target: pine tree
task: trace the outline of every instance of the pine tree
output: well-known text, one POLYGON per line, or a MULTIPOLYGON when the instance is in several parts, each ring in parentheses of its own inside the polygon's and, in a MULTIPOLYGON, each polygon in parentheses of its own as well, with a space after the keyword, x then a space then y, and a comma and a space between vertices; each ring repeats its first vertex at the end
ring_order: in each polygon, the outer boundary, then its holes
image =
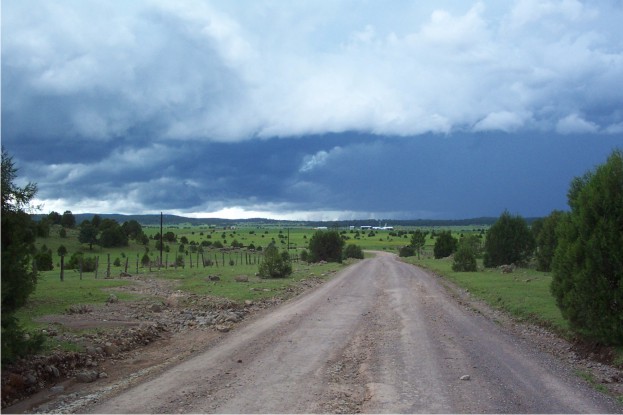
POLYGON ((1 262, 2 302, 1 325, 2 362, 10 361, 16 357, 36 351, 41 345, 43 341, 42 336, 33 336, 30 340, 26 340, 24 331, 15 316, 15 312, 25 304, 28 297, 35 289, 38 275, 32 265, 35 252, 34 244, 36 235, 36 225, 31 219, 27 212, 30 207, 30 203, 37 191, 37 186, 31 182, 22 188, 15 186, 14 181, 17 176, 17 172, 12 159, 3 148, 1 163, 1 262))
POLYGON ((491 227, 486 234, 484 262, 485 267, 496 267, 502 265, 519 264, 527 261, 533 252, 535 243, 534 238, 525 220, 519 215, 513 216, 506 210, 491 227))
POLYGON ((594 171, 573 180, 568 193, 568 198, 571 211, 563 219, 558 227, 558 243, 552 264, 553 276, 551 290, 563 315, 574 329, 582 334, 608 344, 623 345, 623 153, 619 150, 613 152, 605 164, 601 165, 594 171))

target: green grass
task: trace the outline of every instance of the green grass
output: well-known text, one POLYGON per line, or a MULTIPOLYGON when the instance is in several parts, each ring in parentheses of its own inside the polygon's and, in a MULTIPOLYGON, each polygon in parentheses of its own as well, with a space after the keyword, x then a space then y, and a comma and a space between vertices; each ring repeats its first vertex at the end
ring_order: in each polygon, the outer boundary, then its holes
MULTIPOLYGON (((58 272, 53 271, 41 272, 40 277, 34 292, 29 298, 26 305, 18 311, 17 316, 26 328, 31 328, 39 325, 33 321, 38 317, 50 314, 59 314, 64 312, 69 306, 79 304, 104 304, 110 293, 103 289, 131 284, 128 280, 96 279, 92 277, 80 279, 78 274, 71 271, 66 271, 65 280, 61 283, 58 272)), ((122 300, 136 297, 130 294, 117 293, 118 298, 122 300)))
POLYGON ((254 300, 283 294, 285 290, 302 280, 311 276, 327 278, 334 272, 346 266, 333 263, 308 265, 303 263, 294 263, 294 272, 291 277, 282 279, 261 279, 255 276, 257 265, 248 265, 233 267, 210 268, 210 274, 201 268, 187 269, 183 272, 177 274, 173 273, 173 278, 179 280, 179 289, 201 295, 207 295, 225 298, 235 301, 254 300), (241 283, 234 280, 237 275, 246 275, 250 282, 241 283), (221 279, 217 282, 206 281, 207 275, 217 275, 221 279))
MULTIPOLYGON (((306 264, 298 261, 293 264, 294 272, 290 278, 262 280, 254 276, 258 268, 257 264, 246 265, 238 257, 236 266, 229 266, 229 257, 226 253, 226 265, 206 267, 165 268, 149 270, 141 267, 140 274, 155 278, 174 281, 174 288, 197 295, 222 298, 237 302, 248 300, 258 300, 269 297, 289 297, 293 291, 292 287, 303 279, 313 276, 327 279, 336 271, 343 268, 348 263, 306 264), (234 278, 239 275, 246 275, 249 279, 248 283, 235 282, 234 278), (208 275, 217 275, 221 280, 215 283, 207 279, 208 275)), ((109 297, 111 288, 133 284, 132 279, 126 278, 114 278, 122 268, 114 267, 110 270, 113 278, 106 279, 100 265, 99 279, 94 279, 94 273, 84 273, 81 280, 78 272, 73 270, 65 270, 64 281, 60 282, 60 270, 41 272, 39 281, 34 292, 29 298, 26 305, 18 311, 17 316, 26 330, 30 332, 35 332, 47 327, 48 323, 37 323, 37 318, 46 315, 63 314, 71 305, 85 305, 102 306, 109 297)), ((60 341, 54 337, 46 337, 43 352, 49 352, 54 350, 79 351, 82 346, 66 341, 60 341)), ((120 302, 143 298, 135 294, 114 291, 120 302)), ((90 330, 74 330, 59 326, 54 329, 61 332, 84 333, 90 330)), ((219 262, 222 260, 219 252, 219 262)))
MULTIPOLYGON (((238 302, 282 295, 293 285, 310 276, 327 277, 347 264, 332 263, 322 264, 308 264, 300 262, 293 262, 294 273, 290 278, 262 280, 255 276, 259 264, 246 264, 246 260, 237 253, 206 252, 206 256, 217 257, 220 266, 196 267, 195 263, 196 255, 193 255, 193 266, 161 268, 139 268, 139 275, 175 281, 175 289, 199 295, 205 295, 223 298, 238 302), (240 283, 235 281, 237 275, 246 275, 249 279, 249 283, 240 283), (218 275, 221 281, 213 282, 208 280, 208 275, 218 275), (221 264, 224 256, 226 266, 221 264), (234 261, 234 266, 230 265, 230 260, 234 261)), ((31 330, 45 326, 35 322, 37 317, 52 314, 60 314, 66 311, 69 306, 81 304, 90 305, 104 304, 110 294, 108 289, 132 284, 132 280, 127 278, 116 278, 124 268, 111 266, 111 278, 105 278, 106 266, 100 257, 99 279, 95 279, 95 272, 84 272, 81 280, 78 272, 74 270, 64 270, 64 281, 60 282, 60 270, 41 272, 35 291, 29 298, 26 306, 19 310, 17 316, 25 327, 31 330)), ((115 291, 115 295, 122 301, 136 299, 138 295, 115 291)), ((129 266, 129 272, 135 275, 136 265, 129 266)))
POLYGON ((420 265, 444 276, 451 281, 468 290, 473 295, 483 300, 493 307, 507 311, 518 319, 534 321, 552 328, 558 332, 565 335, 569 333, 569 326, 567 322, 562 316, 549 289, 551 281, 551 275, 533 270, 520 268, 509 274, 502 273, 496 269, 488 269, 476 272, 454 272, 451 268, 452 264, 450 260, 423 259, 419 260, 413 257, 406 258, 408 262, 420 265))
MULTIPOLYGON (((610 394, 609 390, 602 384, 598 382, 592 374, 588 372, 581 370, 574 370, 575 375, 585 380, 591 387, 600 392, 606 394, 610 394)), ((616 397, 619 401, 623 402, 623 395, 616 397)))

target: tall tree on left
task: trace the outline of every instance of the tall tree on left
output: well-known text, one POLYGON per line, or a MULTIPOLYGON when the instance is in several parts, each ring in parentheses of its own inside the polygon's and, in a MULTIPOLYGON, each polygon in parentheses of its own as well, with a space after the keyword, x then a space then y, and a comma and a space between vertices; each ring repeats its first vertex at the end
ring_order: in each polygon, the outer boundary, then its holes
POLYGON ((15 316, 15 312, 26 303, 27 298, 34 291, 37 281, 37 271, 32 267, 33 262, 34 244, 36 236, 36 225, 29 216, 28 210, 32 209, 30 204, 37 191, 37 186, 33 183, 29 183, 23 187, 18 187, 14 182, 17 176, 17 169, 14 164, 12 157, 2 147, 1 162, 1 288, 2 307, 1 320, 1 344, 2 362, 8 362, 20 356, 34 352, 41 346, 43 339, 40 335, 31 337, 26 334, 15 316))

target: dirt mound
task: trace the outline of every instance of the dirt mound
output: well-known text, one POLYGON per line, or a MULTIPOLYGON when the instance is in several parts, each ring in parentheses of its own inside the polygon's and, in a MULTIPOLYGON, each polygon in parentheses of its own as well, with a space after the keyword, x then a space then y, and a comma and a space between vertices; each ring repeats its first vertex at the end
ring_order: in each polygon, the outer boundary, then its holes
MULTIPOLYGON (((47 356, 36 356, 18 360, 14 364, 3 367, 2 376, 2 408, 14 404, 27 397, 43 389, 51 386, 65 379, 77 376, 84 370, 96 368, 103 360, 114 357, 121 353, 141 347, 158 339, 166 329, 163 325, 145 325, 136 328, 120 329, 94 336, 89 340, 84 352, 63 352, 59 351, 47 356)), ((98 376, 104 372, 97 372, 98 376)))

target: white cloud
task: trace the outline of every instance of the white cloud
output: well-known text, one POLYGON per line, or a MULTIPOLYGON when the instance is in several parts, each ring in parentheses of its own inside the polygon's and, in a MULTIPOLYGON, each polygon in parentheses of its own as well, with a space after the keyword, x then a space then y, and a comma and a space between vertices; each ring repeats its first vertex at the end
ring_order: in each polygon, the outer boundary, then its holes
POLYGON ((534 22, 542 21, 547 18, 561 18, 565 20, 573 21, 583 17, 585 18, 594 16, 594 12, 585 9, 582 3, 577 0, 521 0, 516 2, 510 13, 512 21, 512 25, 517 26, 522 26, 534 22))
POLYGON ((524 125, 529 116, 528 114, 518 114, 507 111, 502 111, 498 112, 494 112, 489 114, 483 119, 476 123, 473 128, 474 131, 495 131, 495 130, 507 132, 515 131, 524 125))
POLYGON ((311 156, 307 156, 305 157, 302 165, 299 170, 301 172, 307 172, 325 164, 329 154, 325 151, 321 151, 311 156))
POLYGON ((571 114, 559 120, 556 126, 556 131, 561 134, 595 133, 598 132, 599 128, 595 123, 586 120, 581 117, 577 114, 571 114))
MULTIPOLYGON (((611 85, 623 76, 623 50, 621 46, 623 10, 610 2, 585 4, 575 0, 520 0, 513 3, 446 1, 429 4, 334 1, 307 3, 165 1, 139 1, 121 6, 107 2, 10 2, 3 5, 3 41, 2 56, 3 90, 13 98, 3 102, 3 118, 9 122, 9 133, 58 137, 66 134, 99 140, 132 135, 135 130, 146 130, 155 140, 198 139, 217 141, 237 141, 257 137, 282 137, 350 131, 407 136, 430 132, 447 133, 464 129, 515 131, 528 128, 556 129, 569 113, 594 114, 599 111, 611 125, 623 122, 617 112, 623 102, 623 92, 611 85), (36 123, 23 114, 35 114, 36 123)), ((584 119, 593 130, 602 128, 597 119, 584 119)))
POLYGON ((146 214, 155 214, 160 212, 155 210, 147 210, 144 205, 128 199, 126 194, 118 193, 108 194, 106 199, 96 198, 83 198, 76 200, 65 198, 56 198, 34 199, 33 205, 40 205, 42 213, 48 213, 53 211, 61 213, 68 210, 75 214, 82 213, 106 213, 135 214, 139 212, 146 214))
MULTIPOLYGON (((288 204, 264 204, 266 205, 244 206, 233 206, 209 211, 191 212, 173 210, 166 213, 196 218, 215 218, 234 219, 263 218, 279 220, 312 221, 338 221, 361 219, 374 219, 412 217, 413 212, 395 212, 391 211, 383 212, 376 212, 349 210, 304 210, 288 204)), ((418 213, 419 217, 427 217, 434 216, 436 212, 423 212, 418 213)))
POLYGON ((299 172, 305 173, 321 167, 325 165, 328 161, 330 157, 338 155, 342 152, 342 148, 338 146, 329 151, 329 152, 322 150, 312 155, 308 155, 303 158, 303 162, 300 168, 299 167, 299 172))

